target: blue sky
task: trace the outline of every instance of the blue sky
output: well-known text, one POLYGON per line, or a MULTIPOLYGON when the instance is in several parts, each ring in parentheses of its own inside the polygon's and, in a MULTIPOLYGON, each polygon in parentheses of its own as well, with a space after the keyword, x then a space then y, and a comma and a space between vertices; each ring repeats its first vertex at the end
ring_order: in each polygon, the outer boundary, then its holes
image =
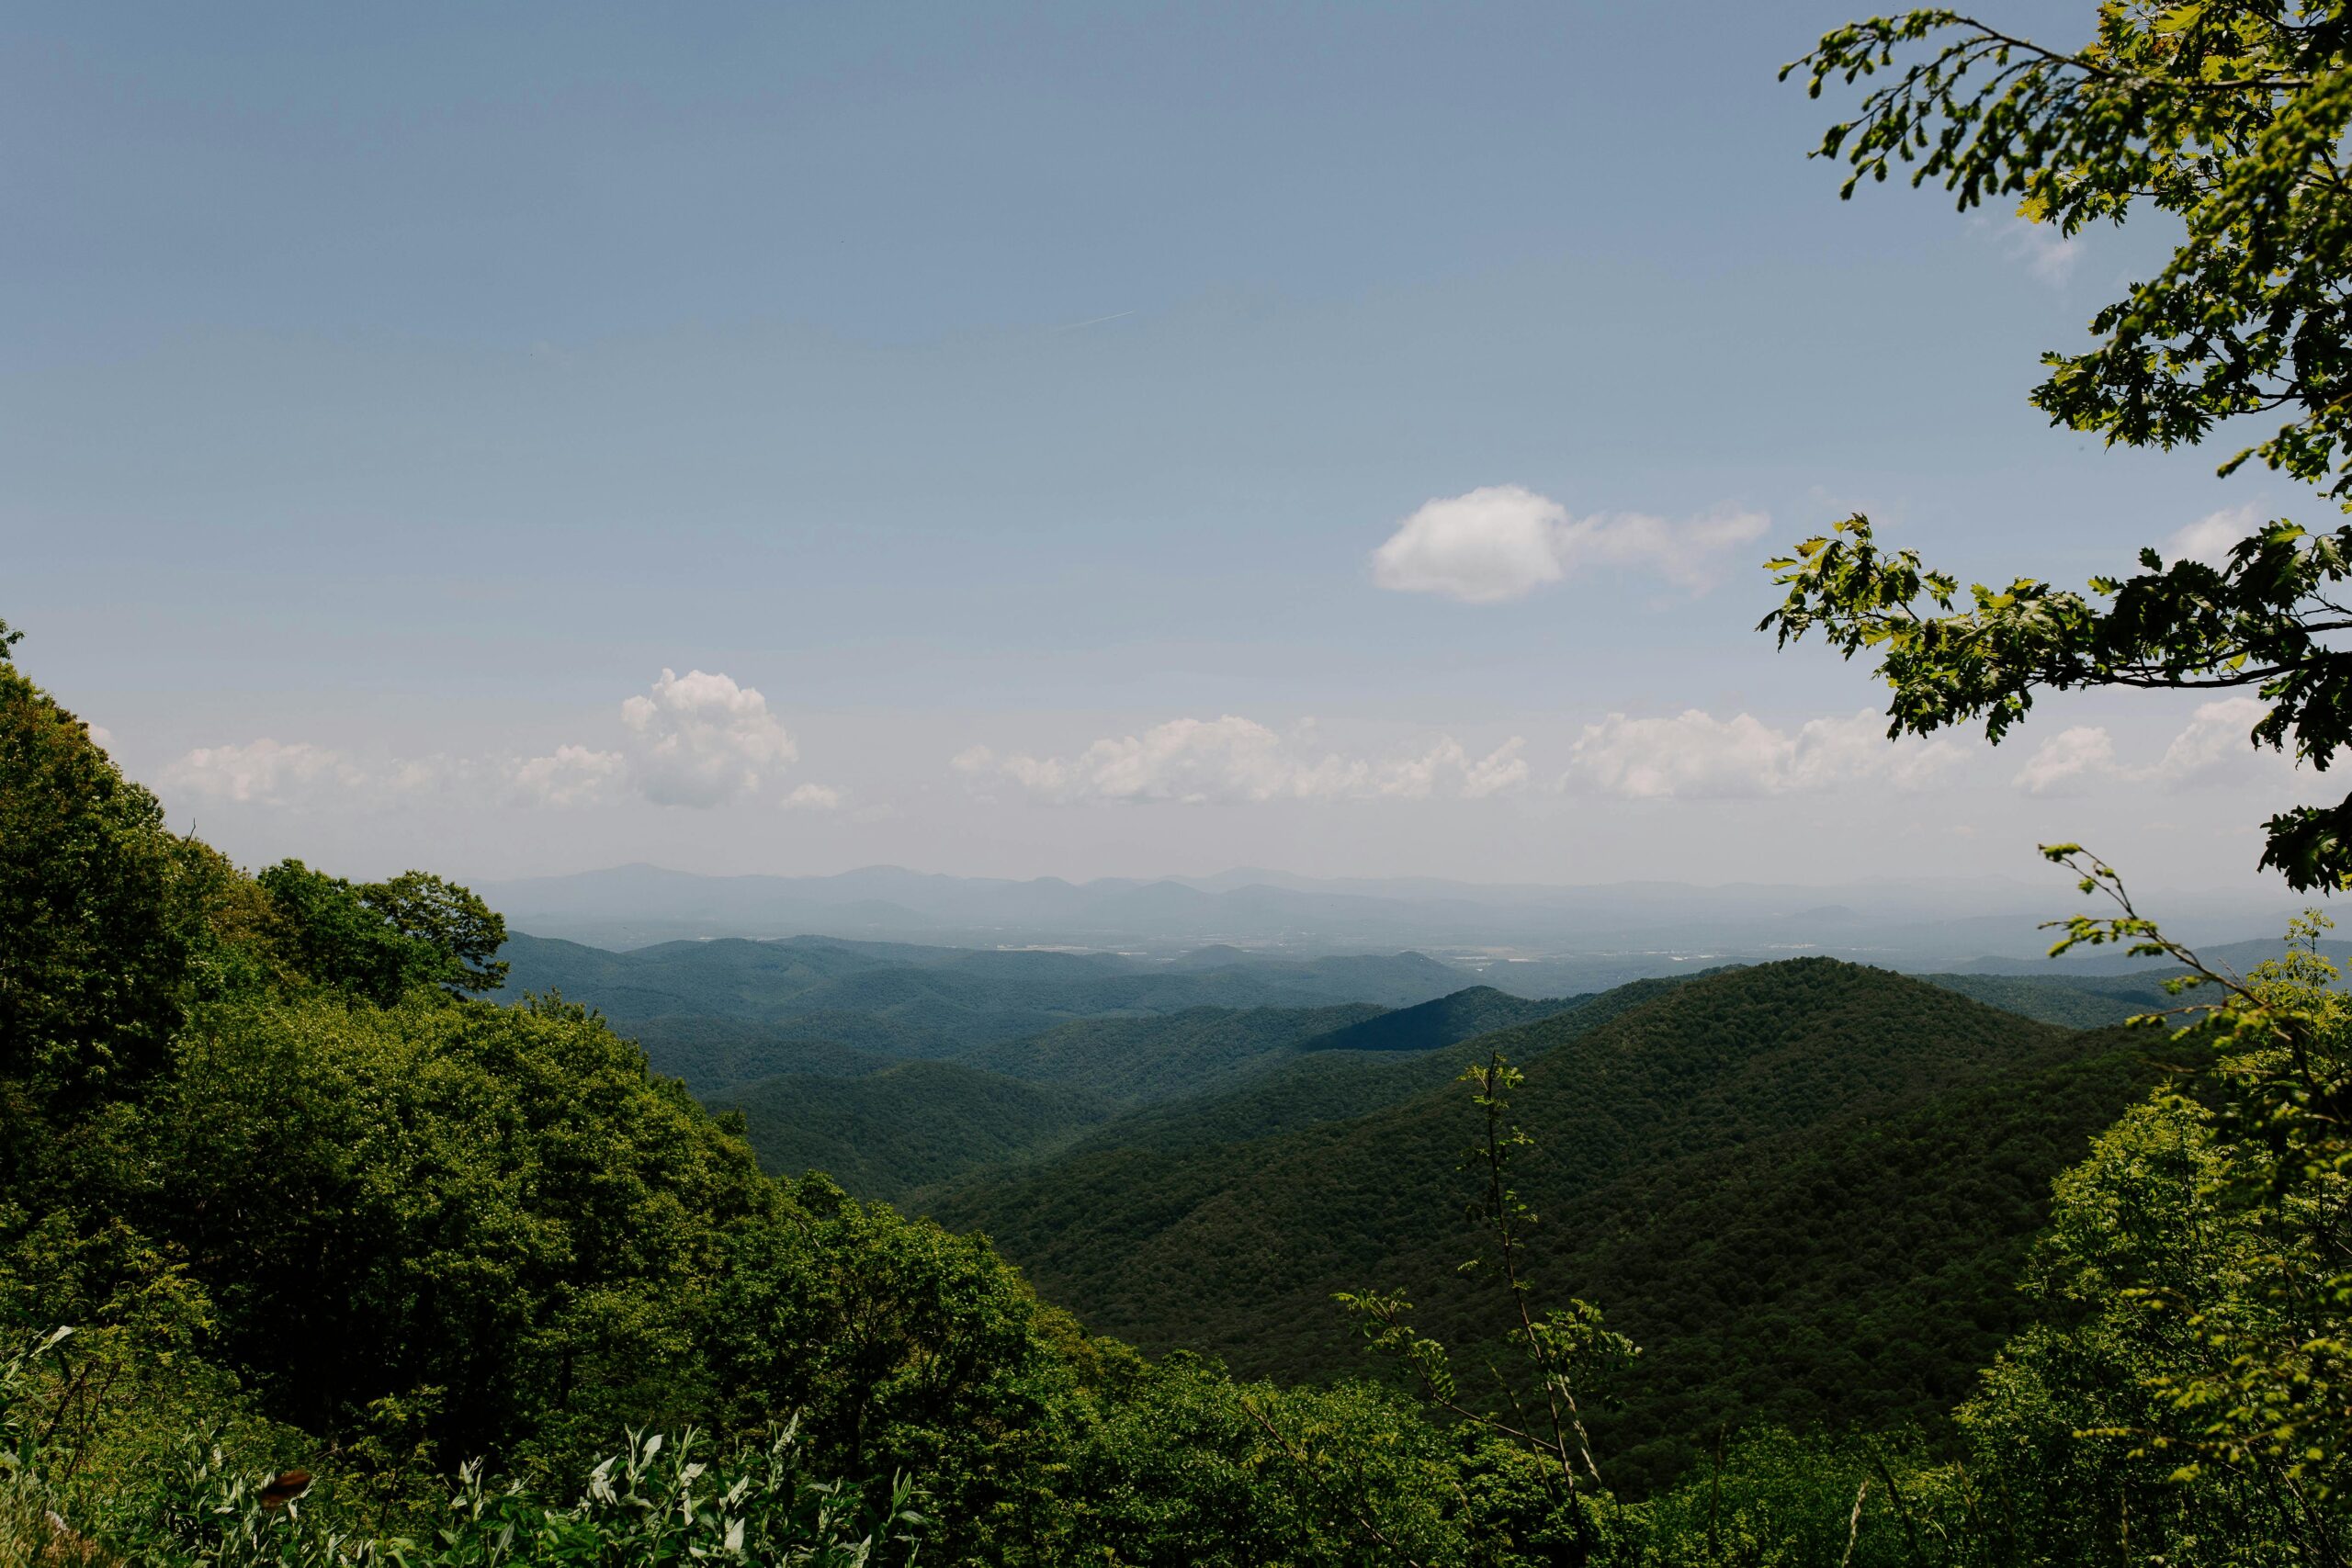
POLYGON ((2072 343, 2155 236, 2097 232, 2073 246, 1892 186, 1841 205, 1833 171, 1804 157, 1828 110, 1773 76, 1844 6, 17 7, 1 22, 0 613, 29 634, 20 658, 197 828, 242 857, 499 877, 646 859, 700 870, 830 871, 876 861, 997 875, 1199 873, 1228 866, 1564 881, 1842 877, 1917 871, 2033 874, 2036 838, 2085 837, 2155 881, 2244 885, 2260 816, 2296 794, 2280 769, 2236 756, 2241 715, 2162 700, 2055 704, 2002 750, 1875 747, 1866 671, 1758 637, 1765 555, 1857 506, 1958 571, 2082 578, 2230 508, 2321 514, 2267 476, 2216 481, 2212 456, 2114 454, 2047 426, 2024 400, 2041 349, 2072 343))

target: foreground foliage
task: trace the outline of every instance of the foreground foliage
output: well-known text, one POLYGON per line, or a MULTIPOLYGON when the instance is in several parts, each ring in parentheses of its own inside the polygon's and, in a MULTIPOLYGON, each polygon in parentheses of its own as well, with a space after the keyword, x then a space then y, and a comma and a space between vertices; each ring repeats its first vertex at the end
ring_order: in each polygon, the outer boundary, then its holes
MULTIPOLYGON (((2237 420, 2270 424, 2269 434, 2222 464, 2225 475, 2253 457, 2342 504, 2352 498, 2352 192, 2344 152, 2352 118, 2352 13, 2341 0, 2136 0, 2099 6, 2081 46, 2045 45, 1946 9, 1918 10, 1835 29, 1796 65, 1817 96, 1826 85, 1869 85, 1857 114, 1827 130, 1818 152, 1851 165, 1845 191, 1907 168, 1915 184, 1939 181, 1964 209, 1997 199, 2064 235, 2149 214, 2179 231, 2166 265, 2096 313, 2088 349, 2044 355, 2046 376, 2030 395, 2054 423, 2137 448, 2197 445, 2237 420)), ((1967 589, 1907 550, 1886 551, 1860 514, 1771 564, 1789 593, 1764 623, 1786 641, 1817 632, 1849 657, 1868 651, 1893 691, 1892 733, 1979 721, 1996 742, 2027 716, 2039 692, 2090 687, 2250 691, 2249 739, 2325 770, 2352 738, 2352 675, 2336 646, 2347 626, 2340 586, 2352 572, 2352 527, 2324 531, 2273 518, 2206 558, 2165 558, 2154 548, 2078 592, 2028 577, 1967 589)), ((2291 808, 2268 819, 2262 861, 2300 888, 2335 889, 2352 875, 2352 802, 2291 808)))

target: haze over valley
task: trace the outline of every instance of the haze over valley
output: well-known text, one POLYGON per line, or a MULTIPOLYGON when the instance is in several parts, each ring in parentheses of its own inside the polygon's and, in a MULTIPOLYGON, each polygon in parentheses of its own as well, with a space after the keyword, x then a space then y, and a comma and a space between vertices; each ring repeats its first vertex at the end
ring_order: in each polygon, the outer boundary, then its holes
MULTIPOLYGON (((700 875, 635 864, 599 872, 481 885, 517 930, 620 950, 697 938, 816 935, 949 945, 1042 946, 1168 957, 1207 946, 1291 956, 1414 948, 1482 973, 1510 990, 1666 974, 1686 965, 1822 953, 1894 968, 2049 967, 2046 923, 2075 911, 2080 900, 2064 878, 1894 879, 1832 886, 1633 884, 1576 886, 1449 882, 1433 878, 1316 878, 1246 867, 1206 877, 1005 880, 927 874, 883 865, 829 876, 700 875)), ((2186 941, 2225 943, 2279 930, 2300 906, 2291 895, 2256 888, 2232 894, 2154 892, 2186 941)), ((2117 968, 2118 955, 2078 952, 2065 964, 2117 968)))

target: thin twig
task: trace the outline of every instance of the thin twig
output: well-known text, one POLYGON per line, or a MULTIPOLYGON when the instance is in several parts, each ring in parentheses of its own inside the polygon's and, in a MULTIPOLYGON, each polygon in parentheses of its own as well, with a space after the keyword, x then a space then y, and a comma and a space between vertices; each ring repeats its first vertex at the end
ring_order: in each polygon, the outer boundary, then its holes
POLYGON ((1864 1499, 1870 1482, 1866 1478, 1858 1489, 1850 1516, 1849 1539, 1840 1560, 1839 1568, 1847 1568, 1850 1562, 1858 1537, 1864 1499))

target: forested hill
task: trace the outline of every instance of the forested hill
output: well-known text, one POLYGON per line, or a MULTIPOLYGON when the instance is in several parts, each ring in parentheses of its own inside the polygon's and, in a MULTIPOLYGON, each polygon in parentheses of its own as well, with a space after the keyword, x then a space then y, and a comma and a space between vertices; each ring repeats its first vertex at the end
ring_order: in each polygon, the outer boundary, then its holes
POLYGON ((516 935, 502 950, 512 992, 548 992, 595 1008, 643 1043, 656 1066, 703 1093, 780 1073, 858 1071, 881 1060, 955 1059, 982 1045, 1035 1035, 1073 1020, 1116 1015, 1159 1015, 1195 1009, 1313 1008, 1350 1002, 1387 1009, 1419 1003, 1464 988, 1471 976, 1418 953, 1168 964, 1103 953, 932 948, 817 938, 682 942, 616 953, 570 942, 516 935))
POLYGON ((738 1111, 764 1168, 782 1176, 820 1169, 857 1196, 919 1201, 936 1184, 1062 1146, 1125 1110, 1104 1137, 1228 1140, 1368 1111, 1452 1076, 1458 1064, 1443 1048, 1504 1023, 1594 1005, 1596 998, 1528 1002, 1480 987, 1425 1004, 1385 1011, 1367 1003, 1308 1009, 1192 1009, 1168 1015, 1114 1016, 1074 1021, 1029 1038, 983 1046, 953 1062, 844 1065, 837 1072, 775 1075, 705 1092, 712 1107, 738 1111))
POLYGON ((1394 1009, 1374 1018, 1331 1031, 1307 1043, 1306 1049, 1379 1052, 1397 1051, 1417 1052, 1544 1018, 1574 1004, 1570 1000, 1521 998, 1487 986, 1475 986, 1415 1006, 1394 1009))
POLYGON ((909 1062, 860 1077, 783 1076, 742 1086, 709 1102, 712 1110, 741 1114, 746 1136, 764 1170, 789 1178, 819 1171, 855 1196, 900 1202, 918 1190, 980 1167, 1001 1164, 1060 1144, 1113 1115, 1113 1103, 1083 1089, 1028 1083, 952 1062, 909 1062))
POLYGON ((2163 987, 2163 976, 2178 971, 2149 964, 2152 974, 2097 976, 1975 974, 1926 974, 1916 977, 1959 993, 1982 1003, 2041 1021, 2076 1029, 2102 1028, 2123 1022, 2132 1017, 2166 1010, 2179 1004, 2163 987))
MULTIPOLYGON (((1441 1001, 1380 1015, 1364 1023, 1313 1038, 1227 1089, 1136 1108, 1077 1140, 1073 1151, 1241 1144, 1324 1123, 1358 1118, 1453 1081, 1467 1062, 1492 1050, 1517 1052, 1532 1032, 1525 1026, 1476 1032, 1472 1026, 1487 1010, 1478 1004, 1450 1008, 1441 1001), (1365 1029, 1378 1029, 1379 1049, 1351 1049, 1333 1043, 1357 1037, 1365 1029)), ((1681 980, 1645 980, 1596 995, 1516 1006, 1555 1021, 1543 1037, 1551 1042, 1589 1030, 1664 994, 1681 980)))
MULTIPOLYGON (((1546 1295, 1589 1294, 1651 1351, 1623 1424, 1637 1465, 1671 1469, 1692 1405, 1712 1418, 1748 1418, 1747 1354, 1807 1362, 1798 1376, 1772 1379, 1782 1419, 1928 1417, 1951 1405, 2017 1311, 2012 1285, 2027 1239, 2041 1222, 2050 1179, 2154 1079, 2135 1043, 2033 1023, 1912 979, 1819 958, 1707 976, 1668 988, 1592 1029, 1573 1011, 1491 1038, 1527 1070, 1515 1115, 1538 1139, 1517 1184, 1544 1219, 1537 1274, 1546 1295), (1880 1354, 1903 1362, 1838 1381, 1880 1354), (1855 1410, 1839 1389, 1872 1391, 1855 1410)), ((1424 1307, 1424 1326, 1457 1342, 1497 1332, 1459 1284, 1460 1155, 1476 1128, 1464 1089, 1442 1083, 1363 1115, 1238 1144, 1155 1139, 1111 1147, 1105 1135, 1034 1171, 948 1192, 933 1208, 947 1224, 981 1231, 1091 1325, 1153 1348, 1187 1345, 1216 1351, 1245 1371, 1343 1372, 1356 1364, 1331 1292, 1397 1284, 1424 1307)))
POLYGON ((1345 1000, 1403 1007, 1462 989, 1465 973, 1418 953, 1191 964, 1159 963, 1111 953, 922 947, 804 936, 771 942, 736 939, 671 942, 620 953, 520 934, 510 937, 500 956, 510 964, 510 987, 530 992, 555 988, 620 1021, 683 1012, 763 1020, 827 1010, 954 1008, 1072 1017, 1124 1011, 1170 1011, 1193 1006, 1300 1006, 1345 1000))
POLYGON ((1075 1021, 1032 1037, 979 1047, 965 1057, 971 1065, 1023 1080, 1082 1088, 1127 1105, 1209 1090, 1340 1029, 1382 1016, 1382 1010, 1372 1004, 1357 1003, 1320 1008, 1190 1009, 1164 1015, 1103 1017, 1075 1021))

